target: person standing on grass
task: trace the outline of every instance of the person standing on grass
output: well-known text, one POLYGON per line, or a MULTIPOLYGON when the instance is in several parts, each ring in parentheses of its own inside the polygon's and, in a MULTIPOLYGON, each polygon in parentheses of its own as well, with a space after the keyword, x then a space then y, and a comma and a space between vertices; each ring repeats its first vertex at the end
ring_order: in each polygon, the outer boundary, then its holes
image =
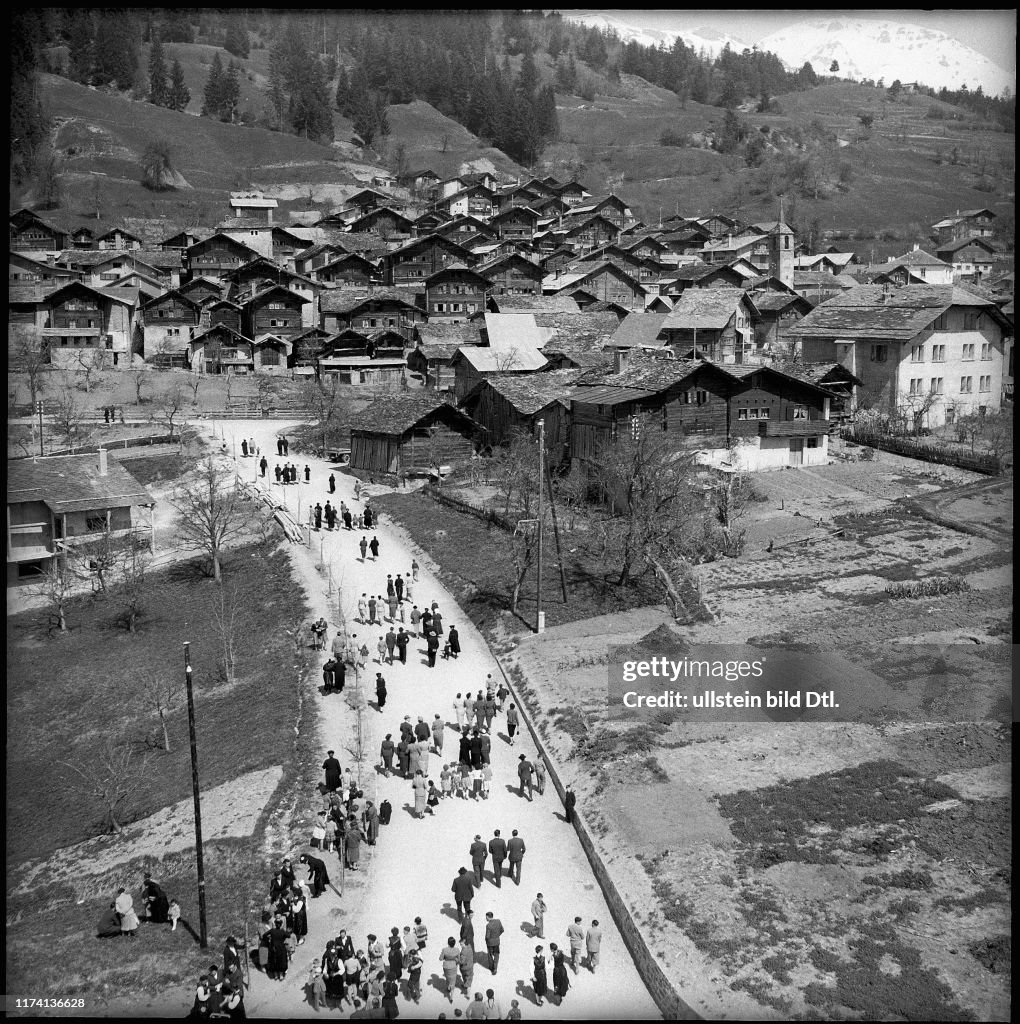
POLYGON ((507 711, 507 727, 510 747, 515 746, 515 737, 519 724, 519 714, 514 703, 511 703, 507 711))
POLYGON ((121 887, 115 902, 115 909, 119 916, 121 932, 130 937, 135 938, 139 924, 139 920, 133 906, 133 898, 125 889, 121 887))
POLYGON ((120 924, 120 919, 115 907, 115 903, 111 903, 108 908, 101 917, 97 927, 97 933, 96 937, 100 938, 120 936, 122 934, 120 924))

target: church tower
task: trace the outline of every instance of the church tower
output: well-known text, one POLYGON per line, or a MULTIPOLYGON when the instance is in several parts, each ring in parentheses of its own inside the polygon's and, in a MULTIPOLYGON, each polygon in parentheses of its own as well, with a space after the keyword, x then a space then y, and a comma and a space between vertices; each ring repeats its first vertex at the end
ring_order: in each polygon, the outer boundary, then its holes
POLYGON ((768 271, 770 276, 777 278, 789 287, 793 287, 794 275, 795 236, 793 231, 783 218, 783 208, 781 200, 780 205, 780 218, 769 232, 768 241, 768 271))

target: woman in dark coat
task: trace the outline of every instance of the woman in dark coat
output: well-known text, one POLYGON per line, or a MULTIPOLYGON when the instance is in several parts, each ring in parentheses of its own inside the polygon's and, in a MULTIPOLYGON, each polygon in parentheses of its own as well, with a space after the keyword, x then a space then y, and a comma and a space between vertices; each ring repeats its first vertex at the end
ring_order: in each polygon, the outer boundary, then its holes
MULTIPOLYGON (((366 529, 370 529, 374 523, 375 519, 373 511, 366 505, 363 514, 363 518, 366 529)), ((373 554, 377 555, 377 550, 373 550, 373 554)))
POLYGON ((403 969, 403 950, 400 936, 399 929, 393 928, 390 935, 388 945, 389 978, 392 982, 401 980, 403 969))
POLYGON ((302 892, 298 887, 292 890, 291 910, 293 925, 293 931, 300 945, 308 933, 307 915, 307 907, 302 892))
POLYGON ((402 737, 396 748, 398 757, 399 769, 402 778, 406 778, 410 768, 410 745, 406 738, 402 737))
MULTIPOLYGON (((377 559, 379 554, 379 543, 377 537, 373 536, 372 540, 369 542, 369 546, 373 559, 377 559)), ((365 528, 369 528, 367 523, 365 528)))
POLYGON ((543 1005, 543 1000, 547 993, 547 985, 546 962, 542 946, 536 946, 533 961, 533 970, 534 972, 533 985, 539 1007, 543 1005))
POLYGON ((381 1004, 385 1015, 385 1019, 396 1019, 399 1015, 399 1007, 397 1001, 397 997, 399 988, 396 982, 390 981, 385 984, 384 989, 384 993, 381 1004))
POLYGON ((278 872, 273 878, 271 882, 270 893, 270 899, 274 905, 278 902, 280 898, 290 887, 284 880, 282 872, 278 872))
POLYGON ((482 745, 481 735, 476 730, 472 734, 470 741, 470 763, 473 768, 481 768, 483 764, 482 745))
POLYGON ((385 705, 386 701, 387 693, 386 683, 384 678, 381 673, 377 673, 376 680, 376 686, 377 702, 380 712, 385 705))
POLYGON ((266 969, 267 976, 275 980, 282 980, 286 975, 289 961, 286 946, 286 932, 284 928, 282 919, 277 918, 272 929, 267 934, 266 938, 269 951, 269 957, 266 969))
POLYGON ((121 933, 119 917, 116 912, 114 904, 111 903, 100 919, 97 929, 97 938, 120 936, 121 933))
POLYGON ((146 874, 144 879, 143 890, 143 904, 146 916, 152 923, 166 923, 168 919, 169 901, 163 889, 152 879, 150 875, 146 874))
POLYGON ((329 877, 324 862, 318 858, 305 854, 300 857, 300 862, 307 865, 309 870, 309 876, 308 880, 311 885, 312 897, 316 898, 324 891, 329 883, 329 877))
POLYGON ((567 974, 565 954, 554 945, 550 948, 554 950, 553 957, 553 983, 554 991, 557 997, 557 1005, 562 1002, 570 986, 569 978, 567 974))
POLYGON ((346 866, 352 870, 357 870, 360 859, 360 846, 363 839, 363 836, 356 821, 349 822, 346 834, 346 843, 345 847, 346 859, 346 866))
POLYGON ((459 637, 456 627, 451 625, 447 642, 451 655, 456 658, 461 652, 459 637))
POLYGON ((396 748, 392 740, 392 734, 387 734, 382 743, 380 754, 383 766, 387 776, 387 778, 393 769, 393 759, 396 748))
POLYGON ((470 748, 470 737, 465 733, 460 736, 459 743, 459 762, 463 764, 471 764, 470 748))

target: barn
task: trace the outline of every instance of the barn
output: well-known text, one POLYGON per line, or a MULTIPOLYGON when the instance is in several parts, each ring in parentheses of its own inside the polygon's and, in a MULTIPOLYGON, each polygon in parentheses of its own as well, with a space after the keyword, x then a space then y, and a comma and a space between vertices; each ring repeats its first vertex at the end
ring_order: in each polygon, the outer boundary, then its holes
POLYGON ((395 394, 382 397, 363 410, 351 432, 351 467, 356 470, 403 475, 428 472, 431 467, 454 466, 473 457, 478 426, 471 418, 431 390, 426 394, 395 394))

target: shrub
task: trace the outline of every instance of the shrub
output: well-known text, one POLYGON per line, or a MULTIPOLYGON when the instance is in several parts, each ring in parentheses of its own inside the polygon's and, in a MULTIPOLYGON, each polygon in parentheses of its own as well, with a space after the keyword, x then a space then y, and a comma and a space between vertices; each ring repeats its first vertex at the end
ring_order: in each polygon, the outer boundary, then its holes
POLYGON ((893 598, 907 598, 926 597, 968 592, 972 589, 969 583, 965 578, 959 577, 946 576, 942 577, 932 577, 922 580, 890 583, 885 589, 886 593, 893 598))

